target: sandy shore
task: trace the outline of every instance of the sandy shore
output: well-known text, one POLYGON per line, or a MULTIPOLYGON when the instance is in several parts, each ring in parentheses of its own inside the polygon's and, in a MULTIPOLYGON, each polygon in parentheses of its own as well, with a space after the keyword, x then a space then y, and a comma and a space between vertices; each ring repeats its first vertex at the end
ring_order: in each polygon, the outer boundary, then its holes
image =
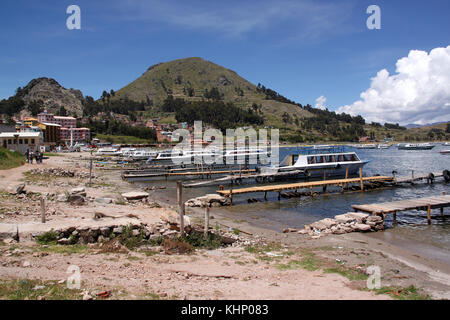
MULTIPOLYGON (((83 246, 77 250, 67 250, 39 245, 35 241, 26 238, 18 243, 5 243, 0 246, 1 263, 0 268, 0 281, 4 282, 13 279, 34 279, 63 282, 67 277, 67 267, 74 264, 81 269, 82 289, 94 297, 96 292, 108 290, 113 292, 112 298, 121 299, 358 299, 390 299, 412 284, 423 295, 429 295, 434 299, 450 298, 450 267, 446 264, 387 243, 374 234, 362 234, 330 235, 316 240, 297 234, 285 234, 271 230, 256 227, 247 221, 231 218, 222 210, 214 208, 211 212, 212 216, 211 224, 224 228, 231 227, 242 231, 240 237, 249 239, 247 244, 225 247, 213 250, 198 249, 193 253, 181 255, 165 254, 161 247, 140 248, 123 253, 102 251, 98 245, 83 246), (381 286, 393 288, 390 295, 378 294, 366 288, 365 270, 370 266, 379 266, 381 273, 381 286)), ((87 178, 50 178, 40 179, 23 174, 33 168, 54 167, 67 168, 88 172, 86 161, 82 161, 79 153, 48 158, 42 165, 28 164, 18 168, 0 171, 2 196, 0 224, 23 223, 39 224, 39 200, 22 199, 6 194, 8 189, 26 180, 26 190, 39 193, 50 192, 58 194, 78 186, 86 186, 87 178)), ((164 210, 174 209, 174 189, 150 191, 150 199, 147 204, 107 204, 91 201, 81 207, 55 201, 48 201, 48 223, 65 223, 76 220, 92 221, 94 213, 99 211, 114 216, 134 213, 147 224, 158 223, 164 210)), ((121 193, 136 190, 137 186, 124 181, 120 177, 120 171, 95 169, 93 186, 85 188, 87 195, 93 198, 120 198, 121 193)), ((203 210, 189 207, 186 212, 194 223, 203 223, 203 210)))

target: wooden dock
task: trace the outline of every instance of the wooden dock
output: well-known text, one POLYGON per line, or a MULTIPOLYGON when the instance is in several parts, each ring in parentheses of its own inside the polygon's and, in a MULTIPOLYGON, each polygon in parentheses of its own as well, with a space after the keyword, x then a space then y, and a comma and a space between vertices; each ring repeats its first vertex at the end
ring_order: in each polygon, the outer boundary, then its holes
POLYGON ((427 216, 428 224, 431 224, 431 210, 439 208, 441 211, 442 216, 443 214, 443 207, 450 207, 450 195, 443 194, 442 196, 437 196, 412 199, 380 203, 357 205, 352 205, 352 208, 356 211, 360 211, 370 213, 376 215, 382 214, 384 216, 389 213, 393 213, 394 221, 396 218, 396 213, 401 211, 418 210, 427 210, 427 216))
POLYGON ((264 192, 264 199, 267 200, 267 192, 278 192, 278 199, 281 199, 281 190, 291 190, 304 189, 306 188, 311 190, 311 194, 313 193, 312 188, 317 187, 322 187, 325 193, 327 186, 340 186, 343 193, 345 186, 356 183, 360 184, 361 191, 364 191, 364 182, 392 182, 395 178, 391 176, 379 176, 363 177, 360 174, 360 177, 356 178, 336 179, 332 180, 310 181, 305 182, 263 186, 243 188, 236 189, 220 190, 215 191, 219 194, 230 198, 230 205, 232 205, 232 196, 238 194, 242 194, 260 192, 264 192))

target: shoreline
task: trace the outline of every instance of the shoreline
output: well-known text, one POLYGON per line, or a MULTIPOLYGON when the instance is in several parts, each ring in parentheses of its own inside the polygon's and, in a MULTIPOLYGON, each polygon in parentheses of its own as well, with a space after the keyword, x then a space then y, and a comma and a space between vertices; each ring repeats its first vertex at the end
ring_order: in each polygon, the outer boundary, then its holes
MULTIPOLYGON (((142 280, 135 283, 133 279, 153 279, 155 292, 163 298, 182 298, 203 299, 210 297, 225 299, 389 299, 388 295, 378 295, 360 290, 366 281, 352 279, 338 274, 325 271, 343 267, 349 270, 378 264, 382 272, 382 285, 403 288, 413 285, 436 299, 450 299, 450 265, 389 243, 373 234, 360 234, 330 235, 316 239, 297 234, 284 233, 254 225, 248 219, 231 216, 220 208, 211 208, 210 226, 214 227, 216 222, 235 229, 242 230, 241 234, 256 242, 261 241, 269 247, 276 243, 273 256, 246 251, 254 245, 207 250, 202 249, 193 255, 168 256, 161 253, 149 256, 142 254, 139 250, 130 252, 126 255, 113 255, 107 265, 112 274, 121 274, 128 269, 125 279, 115 279, 113 283, 127 292, 126 298, 141 298, 142 280), (186 275, 179 277, 180 272, 202 275, 196 278, 196 285, 205 286, 194 296, 189 291, 173 289, 179 281, 186 282, 186 275), (291 263, 304 258, 311 253, 322 265, 316 272, 294 267, 291 263), (205 279, 210 279, 205 270, 217 270, 234 275, 228 280, 211 281, 221 293, 215 292, 213 286, 205 285, 205 279), (292 283, 301 278, 305 283, 316 283, 319 278, 325 280, 312 292, 295 290, 292 283), (265 287, 273 280, 280 287, 265 287), (280 271, 283 265, 290 266, 288 271, 280 271), (245 291, 259 292, 253 296, 245 291), (154 274, 149 274, 150 270, 160 270, 154 274), (141 270, 142 276, 135 270, 141 270)), ((147 220, 153 222, 159 220, 159 212, 176 209, 176 189, 167 187, 163 190, 149 191, 149 202, 157 203, 160 208, 148 209, 134 205, 99 205, 94 201, 85 207, 75 208, 54 204, 63 212, 61 218, 58 213, 50 219, 68 219, 72 216, 87 220, 97 209, 106 212, 148 212, 147 220)), ((86 279, 90 286, 107 286, 107 280, 103 281, 104 270, 92 264, 99 259, 110 259, 96 251, 96 246, 86 248, 88 253, 64 255, 53 253, 40 260, 34 260, 33 253, 40 249, 34 242, 27 241, 11 245, 14 250, 33 250, 29 253, 19 253, 31 261, 31 265, 49 264, 45 268, 51 268, 51 260, 77 262, 96 273, 86 279)), ((117 196, 121 193, 140 189, 136 184, 121 180, 120 171, 105 171, 95 167, 94 172, 97 177, 94 188, 86 187, 87 193, 96 197, 117 196)), ((26 165, 13 169, 0 171, 0 176, 10 185, 16 185, 23 177, 23 173, 31 168, 59 166, 68 167, 75 166, 85 170, 87 164, 79 161, 80 154, 65 154, 61 157, 52 157, 42 165, 26 165)), ((18 267, 13 256, 9 255, 9 249, 1 251, 3 257, 7 256, 5 265, 0 266, 0 280, 13 279, 22 276, 50 279, 55 277, 64 278, 64 269, 45 273, 42 266, 31 269, 18 267)), ((204 209, 186 207, 186 213, 192 222, 202 225, 204 217, 204 209)), ((54 180, 41 185, 37 182, 27 185, 31 190, 40 192, 59 191, 60 187, 52 187, 54 180)), ((37 221, 36 217, 6 218, 37 221)))

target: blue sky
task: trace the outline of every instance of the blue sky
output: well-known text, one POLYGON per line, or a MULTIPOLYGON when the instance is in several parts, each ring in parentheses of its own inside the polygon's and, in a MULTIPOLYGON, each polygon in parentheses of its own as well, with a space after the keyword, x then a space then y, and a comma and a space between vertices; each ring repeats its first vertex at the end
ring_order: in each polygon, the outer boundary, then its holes
POLYGON ((255 84, 259 82, 298 102, 314 104, 319 96, 326 96, 326 106, 333 110, 354 103, 371 84, 371 79, 383 68, 394 74, 397 60, 408 55, 411 49, 429 52, 434 48, 449 46, 450 0, 415 1, 382 0, 300 1, 196 1, 129 0, 115 1, 29 1, 17 0, 1 2, 0 20, 0 99, 12 96, 17 87, 24 86, 33 78, 43 76, 55 78, 63 87, 81 89, 84 94, 98 98, 103 90, 117 90, 140 76, 150 65, 179 58, 198 56, 229 68, 255 84), (66 25, 66 7, 76 3, 81 9, 81 30, 67 30, 66 25), (369 30, 366 26, 367 14, 366 9, 371 3, 381 7, 381 30, 369 30))

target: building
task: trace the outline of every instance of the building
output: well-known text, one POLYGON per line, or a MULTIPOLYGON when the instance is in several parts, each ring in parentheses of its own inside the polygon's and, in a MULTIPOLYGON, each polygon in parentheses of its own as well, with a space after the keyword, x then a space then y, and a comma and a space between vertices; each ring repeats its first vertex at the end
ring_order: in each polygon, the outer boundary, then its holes
POLYGON ((38 119, 31 117, 26 117, 23 121, 23 125, 32 126, 36 126, 38 122, 38 119))
POLYGON ((40 149, 41 139, 41 132, 4 132, 0 134, 0 145, 6 149, 19 152, 25 154, 27 150, 35 152, 40 149))
POLYGON ((43 142, 45 146, 50 146, 48 147, 60 145, 61 141, 61 125, 57 124, 49 123, 38 123, 37 126, 42 129, 43 135, 43 142))
POLYGON ((52 114, 47 113, 47 111, 38 114, 38 116, 37 120, 41 123, 49 123, 58 124, 63 128, 76 128, 76 118, 72 117, 62 116, 55 116, 52 114))
POLYGON ((16 132, 16 130, 15 125, 12 125, 0 124, 0 133, 5 132, 16 132))
POLYGON ((61 141, 69 143, 73 140, 73 142, 89 142, 90 140, 90 129, 88 128, 66 128, 62 127, 61 129, 61 133, 60 137, 61 141))

